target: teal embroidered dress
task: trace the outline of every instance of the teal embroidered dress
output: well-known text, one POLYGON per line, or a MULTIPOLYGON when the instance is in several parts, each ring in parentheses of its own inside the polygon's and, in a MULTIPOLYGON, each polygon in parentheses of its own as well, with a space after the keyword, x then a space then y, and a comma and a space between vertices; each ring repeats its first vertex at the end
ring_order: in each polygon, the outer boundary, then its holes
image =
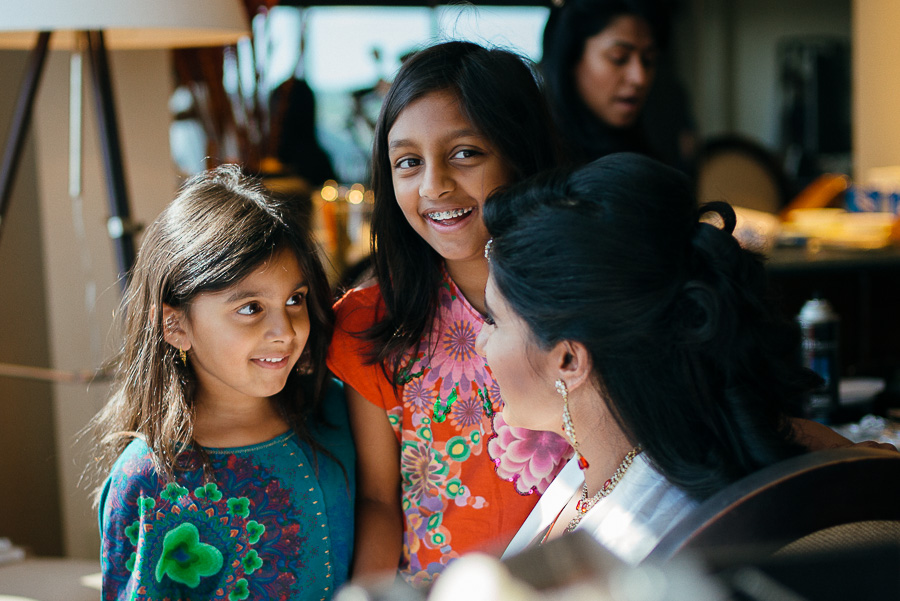
POLYGON ((354 452, 342 390, 333 386, 326 399, 326 413, 333 427, 321 426, 311 432, 318 442, 339 459, 347 473, 331 458, 320 452, 316 454, 291 431, 262 444, 231 449, 206 449, 212 464, 214 479, 206 483, 200 469, 176 472, 176 482, 163 482, 153 468, 149 447, 135 439, 120 456, 103 488, 100 511, 103 599, 206 600, 282 599, 299 600, 331 599, 335 589, 347 580, 353 538, 354 452))

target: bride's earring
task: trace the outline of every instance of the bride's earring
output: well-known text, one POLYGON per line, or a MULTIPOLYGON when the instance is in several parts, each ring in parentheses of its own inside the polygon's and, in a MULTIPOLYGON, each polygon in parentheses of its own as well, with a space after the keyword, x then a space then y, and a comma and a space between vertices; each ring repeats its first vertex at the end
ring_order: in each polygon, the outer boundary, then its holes
POLYGON ((583 471, 589 467, 589 463, 580 452, 568 404, 568 391, 565 382, 558 378, 555 383, 556 389, 563 398, 563 428, 573 447, 578 458, 578 465, 583 471))

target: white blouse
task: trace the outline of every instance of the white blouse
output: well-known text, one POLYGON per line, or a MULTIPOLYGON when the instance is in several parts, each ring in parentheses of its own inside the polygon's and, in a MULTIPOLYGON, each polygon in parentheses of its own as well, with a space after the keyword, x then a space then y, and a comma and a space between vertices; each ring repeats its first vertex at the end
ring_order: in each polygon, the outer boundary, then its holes
MULTIPOLYGON (((587 531, 601 544, 627 563, 637 565, 649 554, 666 532, 698 504, 653 469, 642 452, 636 458, 612 492, 596 504, 583 518, 575 529, 587 531)), ((576 459, 572 459, 554 479, 503 554, 503 559, 517 554, 538 541, 577 491, 581 489, 584 479, 576 459)))

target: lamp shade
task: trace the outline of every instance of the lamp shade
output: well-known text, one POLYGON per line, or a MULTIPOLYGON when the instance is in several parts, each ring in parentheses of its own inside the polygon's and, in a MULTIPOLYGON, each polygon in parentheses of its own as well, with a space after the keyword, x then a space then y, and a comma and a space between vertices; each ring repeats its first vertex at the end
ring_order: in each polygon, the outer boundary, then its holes
POLYGON ((227 45, 250 33, 242 0, 0 0, 0 48, 17 49, 31 49, 35 43, 38 31, 52 31, 51 47, 57 49, 72 49, 75 45, 75 32, 87 30, 103 30, 107 47, 111 49, 149 49, 227 45))

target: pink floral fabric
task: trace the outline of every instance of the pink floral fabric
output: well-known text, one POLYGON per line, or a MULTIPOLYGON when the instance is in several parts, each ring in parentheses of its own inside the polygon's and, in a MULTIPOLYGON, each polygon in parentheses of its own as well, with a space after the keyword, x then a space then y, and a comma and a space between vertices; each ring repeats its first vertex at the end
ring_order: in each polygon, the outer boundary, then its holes
POLYGON ((543 493, 560 470, 559 458, 571 455, 571 447, 565 439, 558 435, 548 432, 539 432, 507 425, 501 413, 494 416, 493 427, 494 433, 488 443, 488 451, 496 466, 497 474, 502 478, 514 483, 518 492, 525 494, 536 492, 543 493))

